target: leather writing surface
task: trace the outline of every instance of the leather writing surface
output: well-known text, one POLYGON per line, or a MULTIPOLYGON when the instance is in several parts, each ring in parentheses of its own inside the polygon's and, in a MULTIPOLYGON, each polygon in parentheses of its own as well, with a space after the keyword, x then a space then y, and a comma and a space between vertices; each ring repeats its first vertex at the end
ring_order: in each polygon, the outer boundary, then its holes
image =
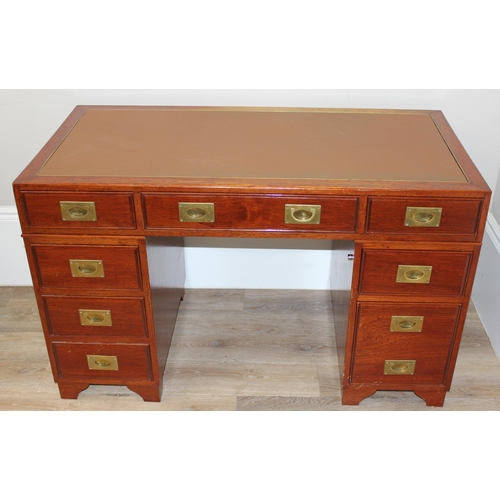
POLYGON ((430 116, 424 112, 411 113, 363 112, 267 111, 251 110, 149 109, 88 109, 38 173, 44 176, 103 176, 221 178, 333 179, 453 182, 468 182, 430 116))

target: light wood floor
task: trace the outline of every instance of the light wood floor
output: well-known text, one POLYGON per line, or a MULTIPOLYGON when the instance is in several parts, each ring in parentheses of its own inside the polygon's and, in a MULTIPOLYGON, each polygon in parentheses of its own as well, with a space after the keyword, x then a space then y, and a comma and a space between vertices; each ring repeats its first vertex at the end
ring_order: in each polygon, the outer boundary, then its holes
POLYGON ((77 400, 61 400, 51 374, 32 287, 1 287, 0 292, 0 410, 317 410, 333 410, 354 411, 387 410, 443 411, 452 410, 500 410, 500 365, 474 308, 470 308, 452 387, 446 398, 444 408, 430 408, 411 392, 379 392, 363 401, 359 406, 341 406, 340 401, 340 387, 331 306, 328 291, 230 290, 188 290, 181 307, 165 373, 162 403, 146 403, 137 395, 126 388, 110 386, 92 386, 80 394, 77 400))

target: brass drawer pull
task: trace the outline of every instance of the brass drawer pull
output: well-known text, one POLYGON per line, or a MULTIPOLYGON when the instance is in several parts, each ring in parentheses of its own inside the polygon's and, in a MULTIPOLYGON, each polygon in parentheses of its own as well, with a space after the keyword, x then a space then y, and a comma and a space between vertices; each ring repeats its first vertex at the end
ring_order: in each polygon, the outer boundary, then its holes
POLYGON ((179 220, 182 222, 215 222, 215 214, 214 203, 181 203, 181 201, 178 205, 179 211, 179 220))
POLYGON ((88 366, 90 370, 113 370, 117 371, 119 369, 118 365, 118 361, 116 356, 107 356, 91 355, 87 355, 88 366))
POLYGON ((396 280, 399 283, 407 283, 422 284, 426 284, 430 282, 432 270, 432 266, 401 265, 399 265, 398 268, 396 280))
POLYGON ((99 260, 87 260, 86 261, 69 259, 71 260, 69 261, 72 274, 73 277, 88 278, 100 278, 104 277, 103 261, 99 260))
POLYGON ((405 221, 405 226, 414 227, 439 227, 442 213, 442 208, 428 207, 407 207, 405 221))
POLYGON ((416 362, 415 360, 386 360, 384 367, 384 375, 413 375, 414 373, 416 362))
POLYGON ((321 216, 321 205, 297 205, 285 204, 285 224, 319 224, 321 216))
POLYGON ((62 219, 65 221, 96 221, 97 219, 95 206, 95 202, 83 202, 61 201, 60 204, 62 219))
POLYGON ((108 310, 87 310, 79 309, 79 314, 82 327, 83 326, 112 326, 111 312, 108 310))
POLYGON ((390 331, 393 332, 408 332, 406 333, 415 332, 421 332, 422 330, 424 318, 423 316, 391 316, 390 331))

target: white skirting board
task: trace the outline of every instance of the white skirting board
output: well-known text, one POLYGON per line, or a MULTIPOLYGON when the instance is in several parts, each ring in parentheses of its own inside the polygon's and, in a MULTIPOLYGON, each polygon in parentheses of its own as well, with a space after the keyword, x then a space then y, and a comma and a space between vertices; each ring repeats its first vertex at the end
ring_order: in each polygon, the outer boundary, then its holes
POLYGON ((16 208, 12 206, 4 206, 0 208, 0 238, 1 242, 0 247, 0 286, 21 286, 32 285, 24 244, 21 234, 21 229, 16 208))
MULTIPOLYGON (((335 278, 330 283, 330 273, 332 258, 332 242, 325 240, 254 239, 222 238, 186 238, 186 288, 234 288, 247 289, 251 288, 284 289, 328 289, 335 284, 335 278)), ((500 357, 500 227, 490 212, 488 219, 482 250, 473 291, 472 298, 498 358, 500 357)), ((1 237, 0 256, 0 286, 28 286, 32 284, 23 243, 16 207, 0 207, 0 233, 1 237)), ((333 258, 342 260, 346 258, 344 249, 336 251, 333 241, 333 258)))

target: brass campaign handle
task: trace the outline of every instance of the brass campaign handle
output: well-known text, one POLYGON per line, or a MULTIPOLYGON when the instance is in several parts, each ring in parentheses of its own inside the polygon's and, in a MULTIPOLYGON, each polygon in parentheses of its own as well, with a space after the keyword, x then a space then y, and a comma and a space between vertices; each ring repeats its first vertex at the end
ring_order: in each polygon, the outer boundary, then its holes
POLYGON ((73 277, 80 278, 100 278, 104 277, 104 268, 102 260, 80 260, 70 259, 69 261, 71 272, 73 277))
POLYGON ((215 210, 214 203, 203 203, 179 202, 178 204, 179 216, 179 222, 215 222, 215 210))
POLYGON ((441 219, 442 212, 442 208, 436 207, 407 207, 406 211, 405 222, 405 226, 414 227, 439 227, 441 219))
POLYGON ((67 221, 96 221, 97 219, 95 204, 95 202, 90 201, 86 202, 68 201, 61 201, 60 205, 62 220, 67 221))
POLYGON ((426 284, 430 282, 432 270, 432 266, 408 265, 399 265, 397 273, 396 280, 399 283, 407 283, 422 284, 426 284))
POLYGON ((285 204, 285 224, 319 224, 321 219, 321 205, 301 205, 285 204))
POLYGON ((112 326, 111 310, 93 310, 79 309, 80 322, 82 326, 112 326))

